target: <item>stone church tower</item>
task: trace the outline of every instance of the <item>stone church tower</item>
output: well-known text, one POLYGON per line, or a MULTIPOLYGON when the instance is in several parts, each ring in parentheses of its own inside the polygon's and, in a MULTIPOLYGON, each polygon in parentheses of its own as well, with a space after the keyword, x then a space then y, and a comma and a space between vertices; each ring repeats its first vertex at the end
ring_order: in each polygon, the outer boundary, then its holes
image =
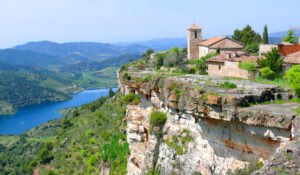
POLYGON ((192 24, 190 28, 188 29, 187 36, 187 45, 188 55, 188 59, 192 60, 199 59, 199 48, 198 44, 202 41, 202 29, 195 24, 192 24))

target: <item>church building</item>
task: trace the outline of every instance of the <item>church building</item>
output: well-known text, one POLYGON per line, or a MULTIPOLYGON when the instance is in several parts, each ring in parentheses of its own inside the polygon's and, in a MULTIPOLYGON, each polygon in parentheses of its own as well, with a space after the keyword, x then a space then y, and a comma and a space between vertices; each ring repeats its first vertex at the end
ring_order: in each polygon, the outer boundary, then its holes
POLYGON ((192 24, 187 33, 187 39, 188 59, 193 60, 198 59, 208 54, 213 53, 220 49, 220 53, 241 52, 242 52, 244 48, 244 44, 241 43, 235 40, 225 36, 219 37, 214 37, 206 40, 202 40, 202 29, 195 24, 192 24))

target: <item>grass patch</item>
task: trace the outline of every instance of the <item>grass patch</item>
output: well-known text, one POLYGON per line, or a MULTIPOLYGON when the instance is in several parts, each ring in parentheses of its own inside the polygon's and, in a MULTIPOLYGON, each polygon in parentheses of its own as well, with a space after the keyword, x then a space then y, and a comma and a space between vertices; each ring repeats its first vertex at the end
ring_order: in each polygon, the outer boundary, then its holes
POLYGON ((269 80, 262 77, 259 77, 256 79, 249 80, 257 83, 267 84, 271 84, 279 86, 284 88, 289 86, 291 84, 288 81, 282 78, 276 78, 273 80, 269 80))
POLYGON ((220 83, 220 87, 229 88, 237 88, 237 85, 233 83, 231 83, 227 81, 225 82, 221 84, 220 83))

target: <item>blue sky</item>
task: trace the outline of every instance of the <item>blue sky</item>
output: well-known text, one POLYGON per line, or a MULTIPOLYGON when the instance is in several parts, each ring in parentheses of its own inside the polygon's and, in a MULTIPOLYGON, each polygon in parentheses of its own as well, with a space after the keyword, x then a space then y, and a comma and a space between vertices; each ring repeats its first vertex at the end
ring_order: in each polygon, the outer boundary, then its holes
POLYGON ((249 23, 257 32, 262 32, 264 24, 268 24, 269 32, 283 31, 293 27, 300 26, 300 0, 0 0, 0 48, 5 48, 31 41, 48 40, 58 42, 83 41, 102 42, 123 42, 145 40, 157 38, 181 38, 186 36, 186 29, 194 22, 203 28, 203 32, 204 38, 223 35, 232 34, 234 29, 243 27, 249 23))

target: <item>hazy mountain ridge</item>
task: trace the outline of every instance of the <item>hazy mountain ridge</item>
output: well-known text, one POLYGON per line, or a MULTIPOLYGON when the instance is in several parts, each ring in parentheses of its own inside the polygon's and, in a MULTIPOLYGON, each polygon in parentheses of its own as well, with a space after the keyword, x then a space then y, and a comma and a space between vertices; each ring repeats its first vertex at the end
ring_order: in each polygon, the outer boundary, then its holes
POLYGON ((174 47, 175 46, 182 48, 186 47, 187 45, 187 43, 186 38, 163 38, 161 39, 155 39, 143 41, 131 42, 124 42, 114 43, 115 45, 122 46, 126 46, 134 44, 142 45, 150 48, 154 50, 160 51, 163 50, 168 50, 174 47))
POLYGON ((66 61, 67 63, 66 59, 58 56, 43 54, 28 50, 23 50, 25 51, 14 49, 6 49, 4 50, 0 50, 0 61, 8 63, 14 65, 22 65, 39 66, 43 66, 41 67, 47 66, 60 64, 64 64, 66 61))
POLYGON ((123 47, 105 43, 89 42, 81 42, 59 43, 47 41, 42 41, 38 42, 31 42, 21 45, 14 47, 14 49, 23 50, 28 50, 33 51, 39 53, 58 56, 63 57, 69 57, 91 59, 93 60, 101 58, 109 58, 109 57, 132 53, 136 53, 140 54, 145 52, 148 48, 148 47, 136 44, 132 45, 125 46, 123 47))

